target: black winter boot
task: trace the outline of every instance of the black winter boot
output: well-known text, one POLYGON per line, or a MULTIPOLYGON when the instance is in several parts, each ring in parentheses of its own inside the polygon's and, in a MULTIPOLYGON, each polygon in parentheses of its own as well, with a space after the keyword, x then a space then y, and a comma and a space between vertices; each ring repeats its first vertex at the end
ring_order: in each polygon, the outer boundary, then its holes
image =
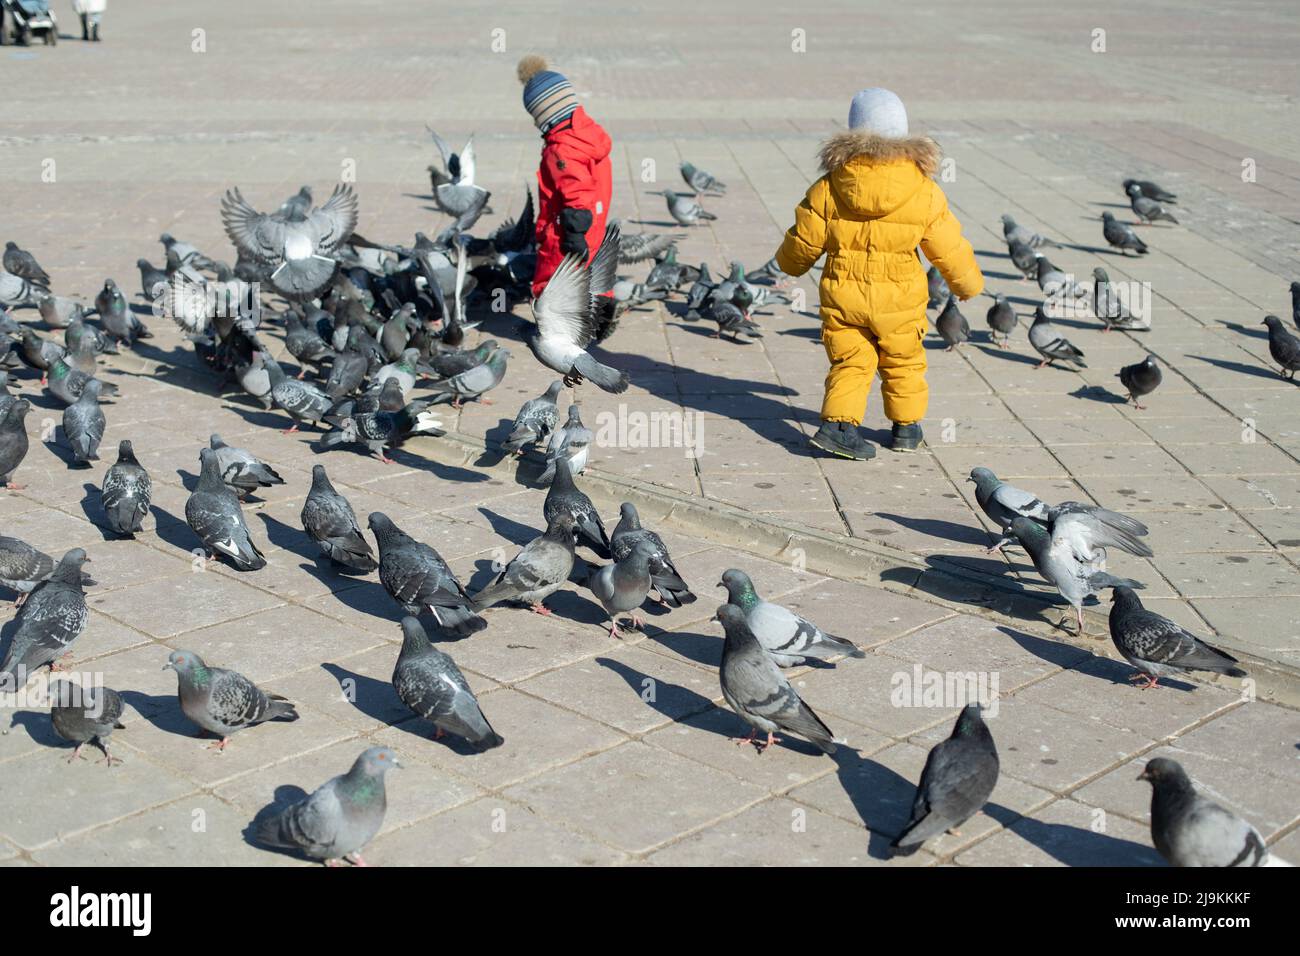
POLYGON ((822 426, 809 442, 815 447, 838 456, 856 460, 868 460, 874 458, 875 450, 861 435, 857 426, 850 422, 823 422, 822 426))

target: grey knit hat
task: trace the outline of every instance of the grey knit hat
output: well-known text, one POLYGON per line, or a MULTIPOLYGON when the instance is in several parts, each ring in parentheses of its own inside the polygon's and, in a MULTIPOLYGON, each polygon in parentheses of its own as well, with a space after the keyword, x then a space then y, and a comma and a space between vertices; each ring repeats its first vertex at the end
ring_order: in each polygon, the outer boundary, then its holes
POLYGON ((853 98, 849 111, 848 124, 850 129, 871 132, 889 138, 907 137, 909 130, 906 110, 900 98, 893 92, 883 88, 869 88, 860 91, 853 98))

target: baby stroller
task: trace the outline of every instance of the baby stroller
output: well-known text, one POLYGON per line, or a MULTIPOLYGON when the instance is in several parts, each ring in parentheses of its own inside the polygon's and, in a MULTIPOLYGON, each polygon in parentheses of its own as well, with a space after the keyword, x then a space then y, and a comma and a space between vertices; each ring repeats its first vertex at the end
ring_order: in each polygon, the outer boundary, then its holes
POLYGON ((48 0, 0 0, 0 44, 4 44, 11 39, 19 45, 28 46, 34 36, 40 36, 46 45, 52 46, 57 43, 58 35, 57 18, 50 9, 48 0), (5 22, 6 16, 10 22, 9 32, 6 36, 5 22))

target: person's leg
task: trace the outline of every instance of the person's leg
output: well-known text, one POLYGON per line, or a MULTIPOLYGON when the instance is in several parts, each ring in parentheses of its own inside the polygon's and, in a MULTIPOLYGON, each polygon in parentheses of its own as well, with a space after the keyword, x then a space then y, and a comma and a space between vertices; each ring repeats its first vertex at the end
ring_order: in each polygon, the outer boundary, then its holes
POLYGON ((857 428, 862 419, 877 364, 876 348, 866 327, 843 322, 835 310, 823 310, 822 339, 830 364, 826 379, 821 417, 824 424, 812 441, 815 446, 842 456, 860 459, 874 457, 874 450, 862 438, 857 428))
POLYGON ((82 37, 83 41, 89 41, 90 37, 89 28, 89 15, 83 12, 79 16, 82 29, 82 37))
POLYGON ((924 314, 919 319, 906 321, 892 331, 878 338, 882 398, 885 414, 894 423, 892 449, 898 451, 911 451, 918 447, 923 439, 919 422, 925 417, 928 405, 928 387, 925 377, 927 365, 926 352, 923 341, 926 329, 924 314))

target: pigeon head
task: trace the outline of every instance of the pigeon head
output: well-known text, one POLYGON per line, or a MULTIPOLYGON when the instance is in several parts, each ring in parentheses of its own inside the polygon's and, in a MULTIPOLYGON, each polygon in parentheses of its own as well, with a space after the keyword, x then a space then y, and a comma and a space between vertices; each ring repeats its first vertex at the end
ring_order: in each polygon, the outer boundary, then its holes
POLYGON ((639 519, 639 515, 635 506, 629 502, 623 502, 620 507, 620 522, 627 521, 629 530, 635 530, 641 527, 639 519))
POLYGON ((137 261, 137 267, 144 269, 148 269, 153 268, 151 264, 147 259, 143 258, 139 258, 137 261))
POLYGON ((553 537, 573 539, 575 534, 574 529, 576 525, 576 520, 572 512, 568 510, 559 510, 554 516, 548 525, 547 534, 553 537))
POLYGON ((210 442, 209 447, 213 450, 218 450, 222 448, 228 447, 220 435, 216 433, 212 433, 210 436, 210 442))
POLYGON ((1109 281, 1107 272, 1104 268, 1098 267, 1093 270, 1093 277, 1098 281, 1105 282, 1109 281))
POLYGON ((1046 528, 1030 518, 1018 514, 1012 521, 1010 527, 1011 532, 1023 542, 1036 541, 1045 539, 1049 536, 1046 528))
POLYGON ((729 631, 734 627, 746 624, 743 612, 739 607, 733 604, 728 603, 719 606, 715 613, 714 619, 723 624, 724 628, 729 631))
POLYGON ((7 241, 5 245, 6 251, 14 250, 18 248, 15 242, 11 241, 7 241))
POLYGON ((163 666, 162 670, 172 670, 183 676, 195 676, 206 672, 206 666, 203 660, 195 653, 187 650, 176 650, 169 655, 168 662, 163 666))
POLYGON ((92 402, 98 399, 102 388, 102 384, 98 379, 92 378, 87 381, 82 393, 81 400, 92 402))
POLYGON ((319 464, 314 464, 312 470, 312 490, 332 491, 333 489, 324 466, 319 464))
POLYGON ((580 406, 577 401, 573 401, 570 405, 568 411, 568 420, 569 424, 581 424, 580 413, 580 406))
POLYGON ((1015 228, 1016 223, 1013 217, 1008 214, 1003 214, 1000 218, 1001 222, 1005 228, 1015 228))
POLYGON ((984 467, 976 467, 971 470, 967 480, 975 483, 978 489, 982 491, 987 489, 990 490, 1001 482, 1000 480, 992 470, 984 467))
POLYGON ((368 517, 368 526, 375 535, 377 540, 382 544, 386 542, 396 542, 407 537, 391 520, 387 515, 379 512, 373 512, 368 517))
POLYGON ((414 616, 409 615, 402 618, 401 625, 403 640, 403 653, 408 654, 425 651, 431 647, 431 642, 421 622, 414 616))
POLYGON ((1300 295, 1300 281, 1293 281, 1289 287, 1291 292, 1296 295, 1300 295))
POLYGON ((1114 221, 1114 217, 1112 213, 1108 212, 1104 212, 1102 215, 1103 222, 1109 222, 1114 221))
POLYGON ((729 605, 744 609, 757 601, 757 596, 751 580, 744 572, 737 569, 729 569, 723 573, 719 586, 725 588, 728 593, 729 605))
POLYGON ((111 277, 105 280, 103 287, 104 291, 111 293, 116 293, 117 289, 116 283, 111 277))
POLYGON ((665 189, 663 193, 668 203, 671 204, 677 200, 677 195, 673 190, 665 189))
POLYGON ((1140 600, 1133 588, 1126 586, 1120 586, 1113 588, 1111 602, 1121 608, 1130 609, 1135 609, 1143 607, 1140 600))
POLYGON ((133 448, 133 443, 129 440, 122 440, 119 445, 119 462, 123 462, 138 463, 133 448))
POLYGON ((51 580, 63 583, 80 585, 82 578, 81 567, 90 560, 84 549, 74 548, 64 554, 51 576, 51 580))
POLYGON ((1158 789, 1162 786, 1171 786, 1179 788, 1190 785, 1190 781, 1186 773, 1179 763, 1171 759, 1161 757, 1150 760, 1137 779, 1149 781, 1154 788, 1158 789))
POLYGON ((19 399, 10 406, 2 424, 15 431, 22 428, 24 420, 30 409, 30 403, 23 399, 19 399))
POLYGON ((374 777, 382 776, 390 769, 396 768, 401 770, 402 766, 394 750, 386 747, 371 747, 359 755, 353 767, 352 772, 374 777))
POLYGON ((1270 331, 1277 330, 1282 330, 1281 322, 1278 316, 1274 315, 1267 315, 1261 323, 1269 327, 1270 331))
POLYGON ((1130 181, 1129 185, 1127 185, 1125 191, 1130 196, 1137 196, 1141 195, 1141 187, 1135 182, 1130 181))
POLYGON ((163 233, 160 237, 159 241, 166 246, 172 245, 175 241, 174 237, 168 233, 163 233))

